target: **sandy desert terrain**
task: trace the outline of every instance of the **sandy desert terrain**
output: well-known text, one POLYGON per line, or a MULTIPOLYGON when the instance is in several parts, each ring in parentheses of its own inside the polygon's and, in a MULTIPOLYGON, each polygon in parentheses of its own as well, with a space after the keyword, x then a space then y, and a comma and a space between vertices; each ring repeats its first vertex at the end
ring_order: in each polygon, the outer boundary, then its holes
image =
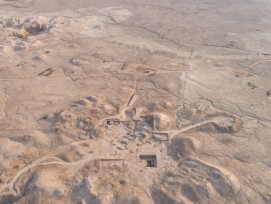
POLYGON ((0 204, 72 204, 221 204, 271 204, 271 1, 261 0, 99 0, 0 0, 0 204))

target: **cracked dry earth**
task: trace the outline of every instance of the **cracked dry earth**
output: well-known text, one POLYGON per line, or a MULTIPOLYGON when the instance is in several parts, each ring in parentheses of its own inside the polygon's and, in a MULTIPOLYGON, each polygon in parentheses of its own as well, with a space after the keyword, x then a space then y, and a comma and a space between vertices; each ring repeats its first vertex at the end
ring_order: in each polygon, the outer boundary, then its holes
POLYGON ((245 203, 258 204, 271 203, 271 11, 271 1, 257 0, 198 0, 192 1, 176 0, 115 0, 105 1, 81 0, 77 1, 67 0, 0 0, 0 203, 28 203, 128 204, 170 204, 245 203))

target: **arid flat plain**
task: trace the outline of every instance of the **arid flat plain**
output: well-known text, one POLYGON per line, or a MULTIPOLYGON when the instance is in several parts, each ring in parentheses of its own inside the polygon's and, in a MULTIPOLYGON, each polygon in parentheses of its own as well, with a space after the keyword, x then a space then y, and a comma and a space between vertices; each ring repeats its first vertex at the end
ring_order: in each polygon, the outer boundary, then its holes
POLYGON ((259 0, 76 0, 0 0, 0 204, 7 204, 157 204, 271 204, 271 1, 259 0))

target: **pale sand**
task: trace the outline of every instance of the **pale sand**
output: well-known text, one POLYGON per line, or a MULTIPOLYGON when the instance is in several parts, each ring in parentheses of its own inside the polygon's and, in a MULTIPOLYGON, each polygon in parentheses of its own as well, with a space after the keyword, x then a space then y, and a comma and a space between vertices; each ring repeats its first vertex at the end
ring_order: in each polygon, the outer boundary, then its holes
POLYGON ((0 5, 0 203, 31 203, 143 204, 238 203, 271 203, 271 5, 269 1, 243 0, 238 1, 208 0, 184 1, 103 0, 99 1, 87 0, 29 0, 7 1, 1 0, 0 5))

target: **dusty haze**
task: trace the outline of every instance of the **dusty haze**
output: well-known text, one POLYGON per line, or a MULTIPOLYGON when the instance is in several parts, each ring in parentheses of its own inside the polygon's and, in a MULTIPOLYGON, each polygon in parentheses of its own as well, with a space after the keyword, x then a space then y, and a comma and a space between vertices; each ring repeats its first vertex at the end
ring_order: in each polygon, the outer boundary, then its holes
POLYGON ((73 204, 217 204, 222 203, 235 204, 271 204, 271 2, 262 0, 118 0, 0 0, 0 203, 33 204, 73 204))

